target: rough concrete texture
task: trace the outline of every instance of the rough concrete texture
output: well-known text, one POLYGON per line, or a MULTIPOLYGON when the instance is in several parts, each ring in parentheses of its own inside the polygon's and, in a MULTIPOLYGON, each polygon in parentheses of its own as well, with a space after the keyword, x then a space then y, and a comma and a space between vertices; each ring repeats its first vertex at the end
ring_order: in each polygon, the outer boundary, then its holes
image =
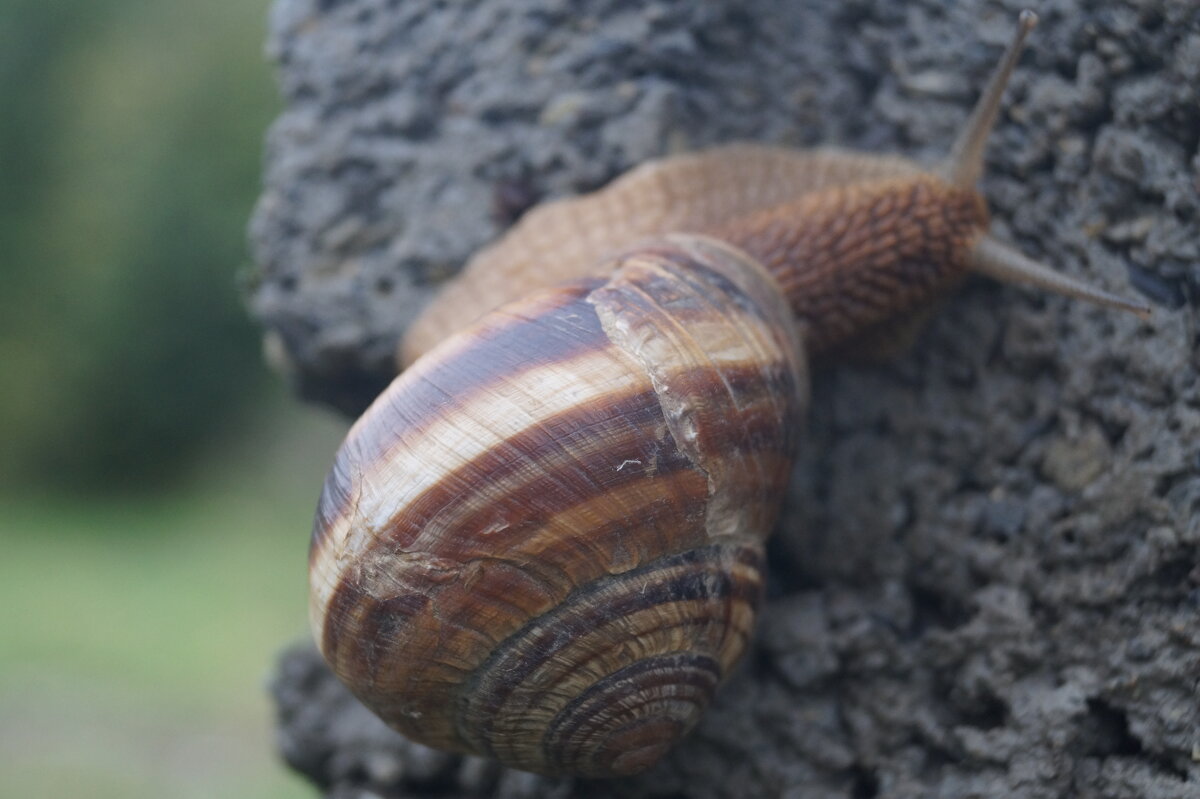
MULTIPOLYGON (((1000 235, 1041 259, 1118 291, 1142 293, 1159 307, 1152 322, 978 280, 945 306, 910 354, 881 367, 833 366, 816 374, 809 435, 772 553, 771 591, 755 649, 695 733, 656 770, 612 784, 546 780, 405 743, 355 703, 306 647, 285 655, 275 681, 284 756, 331 796, 1048 797, 1200 797, 1200 380, 1195 310, 1200 290, 1200 12, 1194 2, 1056 0, 1038 6, 1042 17, 991 146, 985 187, 1000 235)), ((651 155, 736 139, 890 150, 932 160, 944 152, 1011 29, 1019 3, 721 0, 702 3, 539 0, 446 3, 373 0, 276 0, 270 44, 288 104, 269 137, 266 185, 252 228, 261 271, 253 306, 294 371, 300 392, 354 411, 388 380, 396 337, 431 289, 534 199, 587 190, 651 155)))

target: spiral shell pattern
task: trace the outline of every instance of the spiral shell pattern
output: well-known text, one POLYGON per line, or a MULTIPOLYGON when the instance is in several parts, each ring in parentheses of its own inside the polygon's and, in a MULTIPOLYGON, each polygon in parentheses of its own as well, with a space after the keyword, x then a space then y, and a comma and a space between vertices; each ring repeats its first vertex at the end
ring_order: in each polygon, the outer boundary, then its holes
POLYGON ((807 387, 806 367, 791 313, 766 271, 742 252, 700 236, 675 236, 651 242, 613 261, 607 275, 543 291, 489 314, 425 356, 398 378, 351 430, 325 483, 315 522, 310 557, 312 623, 319 645, 338 676, 396 730, 432 746, 487 755, 519 769, 609 777, 644 771, 690 729, 746 648, 763 588, 763 548, 790 470, 807 387))

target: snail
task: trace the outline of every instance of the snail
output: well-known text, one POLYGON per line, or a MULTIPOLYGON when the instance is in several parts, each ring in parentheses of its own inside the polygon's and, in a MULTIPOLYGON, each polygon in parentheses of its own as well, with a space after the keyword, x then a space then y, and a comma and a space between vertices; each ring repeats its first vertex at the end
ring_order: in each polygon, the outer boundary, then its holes
POLYGON ((971 271, 1146 315, 1149 309, 1057 274, 990 236, 985 202, 975 188, 1004 87, 1037 17, 1028 11, 947 159, 931 171, 898 157, 737 145, 645 163, 593 194, 533 208, 504 238, 479 253, 415 322, 400 347, 404 370, 350 430, 324 483, 310 548, 311 616, 315 638, 333 670, 366 705, 400 733, 433 747, 487 756, 524 771, 597 777, 627 776, 651 767, 692 727, 747 648, 763 594, 764 548, 789 478, 807 398, 807 360, 850 348, 877 349, 895 339, 971 271))

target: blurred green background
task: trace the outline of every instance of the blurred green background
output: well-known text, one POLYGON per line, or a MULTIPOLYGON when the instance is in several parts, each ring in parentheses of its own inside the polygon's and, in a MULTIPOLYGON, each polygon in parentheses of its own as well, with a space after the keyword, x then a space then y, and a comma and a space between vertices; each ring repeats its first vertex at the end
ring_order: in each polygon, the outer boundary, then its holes
POLYGON ((276 758, 265 683, 277 649, 305 634, 305 547, 317 490, 345 423, 294 402, 261 364, 257 328, 249 320, 237 288, 238 275, 250 269, 245 228, 259 185, 263 134, 278 106, 270 69, 262 55, 268 0, 0 0, 0 545, 0 795, 116 797, 307 797, 313 793, 276 758))

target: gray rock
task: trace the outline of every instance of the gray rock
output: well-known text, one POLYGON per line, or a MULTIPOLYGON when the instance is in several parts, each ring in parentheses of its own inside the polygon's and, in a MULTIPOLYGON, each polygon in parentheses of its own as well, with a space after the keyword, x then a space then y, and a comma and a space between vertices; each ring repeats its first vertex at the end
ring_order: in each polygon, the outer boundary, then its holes
MULTIPOLYGON (((1150 323, 1031 292, 973 282, 938 315, 911 353, 883 367, 829 366, 815 375, 810 429, 772 552, 771 595, 755 650, 690 739, 647 775, 611 784, 545 780, 407 743, 354 702, 307 647, 286 654, 275 679, 282 753, 330 796, 414 796, 1197 797, 1200 788, 1200 391, 1194 306, 1200 294, 1200 9, 1179 0, 1130 0, 1102 5, 1063 0, 1049 8, 1013 83, 1008 109, 991 144, 985 188, 1000 234, 1043 260, 1117 290, 1140 292, 1163 308, 1150 323)), ((302 395, 359 411, 392 375, 391 353, 404 326, 440 282, 535 199, 584 192, 652 155, 737 139, 898 151, 932 161, 945 151, 1012 26, 1015 11, 980 2, 659 2, 534 0, 446 3, 369 0, 275 0, 270 44, 286 105, 268 138, 265 188, 251 228, 260 272, 252 303, 302 395)))

